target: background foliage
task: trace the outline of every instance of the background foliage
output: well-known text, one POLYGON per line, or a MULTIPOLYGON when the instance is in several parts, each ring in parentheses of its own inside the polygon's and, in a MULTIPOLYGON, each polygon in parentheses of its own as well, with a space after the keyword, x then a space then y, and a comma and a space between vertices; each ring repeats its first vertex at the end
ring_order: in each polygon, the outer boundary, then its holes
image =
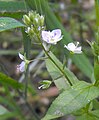
POLYGON ((1 0, 0 3, 0 64, 0 119, 5 120, 9 119, 22 120, 40 120, 47 110, 50 104, 58 94, 58 96, 52 104, 49 109, 43 120, 54 119, 60 117, 59 119, 61 120, 62 116, 66 115, 64 119, 68 119, 68 117, 75 118, 67 115, 72 113, 75 115, 77 120, 87 119, 90 120, 99 120, 99 106, 98 99, 95 98, 99 96, 99 88, 92 85, 95 81, 93 70, 93 61, 94 61, 92 52, 86 40, 92 41, 95 40, 95 32, 93 32, 97 29, 95 26, 95 10, 94 6, 96 6, 97 25, 98 27, 99 11, 99 1, 96 0, 96 5, 91 0, 87 1, 81 1, 81 3, 77 0, 64 1, 48 0, 1 0), (39 13, 45 15, 45 23, 48 30, 52 30, 58 28, 62 29, 62 34, 64 35, 63 39, 56 47, 52 47, 52 52, 50 54, 55 62, 62 68, 62 63, 66 63, 67 67, 64 68, 65 73, 74 85, 73 87, 68 88, 68 84, 64 76, 60 77, 61 73, 49 59, 44 62, 38 60, 31 63, 28 69, 30 73, 27 90, 28 92, 26 100, 24 94, 26 80, 26 76, 24 74, 20 74, 16 69, 17 64, 19 64, 18 52, 24 53, 25 52, 28 59, 32 59, 37 58, 44 56, 44 53, 39 46, 36 45, 35 43, 31 44, 33 41, 30 42, 30 39, 24 31, 25 24, 22 21, 22 16, 31 10, 35 10, 39 13), (69 52, 63 48, 64 44, 74 41, 72 42, 79 41, 83 47, 84 54, 79 55, 75 55, 71 57, 72 61, 69 65, 70 60, 69 57, 69 52), (42 91, 43 90, 38 91, 39 81, 45 80, 53 78, 54 82, 50 88, 46 90, 42 91), (84 82, 84 81, 90 82, 88 83, 84 82), (46 63, 46 68, 44 67, 46 63), (83 82, 79 80, 84 80, 83 82), (61 108, 59 107, 61 103, 61 108), (69 71, 73 71, 73 73, 69 71), (94 99, 92 103, 91 101, 94 99), (56 89, 55 84, 57 87, 56 89))

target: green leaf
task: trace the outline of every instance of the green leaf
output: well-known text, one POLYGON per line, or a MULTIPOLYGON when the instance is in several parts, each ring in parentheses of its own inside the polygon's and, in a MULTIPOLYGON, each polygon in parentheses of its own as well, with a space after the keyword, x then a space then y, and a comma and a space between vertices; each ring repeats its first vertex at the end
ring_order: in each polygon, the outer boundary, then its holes
POLYGON ((7 120, 9 118, 14 117, 15 119, 15 117, 19 118, 20 116, 20 119, 18 120, 24 120, 24 116, 22 115, 22 111, 19 106, 18 107, 16 100, 15 102, 14 96, 10 94, 10 90, 9 92, 8 90, 9 94, 5 94, 5 96, 0 96, 0 103, 6 106, 8 107, 6 108, 9 108, 11 112, 7 112, 4 114, 0 115, 0 120, 7 120))
POLYGON ((79 82, 67 90, 66 90, 59 95, 54 101, 51 105, 49 109, 48 110, 47 114, 45 116, 42 120, 48 120, 60 117, 65 115, 70 114, 84 107, 92 100, 99 96, 99 88, 96 87, 91 84, 81 81, 79 82))
POLYGON ((8 110, 1 105, 0 106, 0 115, 2 115, 9 112, 8 111, 8 110))
MULTIPOLYGON (((59 89, 59 90, 64 89, 66 89, 69 85, 69 84, 67 80, 63 74, 56 66, 50 59, 46 59, 45 62, 46 60, 46 65, 47 69, 50 74, 56 85, 59 89)), ((66 75, 71 82, 73 84, 78 82, 79 81, 73 73, 69 71, 69 69, 65 67, 64 70, 63 69, 63 65, 62 64, 55 56, 52 52, 49 52, 49 54, 51 57, 60 68, 64 71, 64 75, 65 73, 66 75)))
POLYGON ((20 89, 24 86, 20 83, 19 83, 15 80, 9 77, 2 73, 0 73, 0 83, 5 84, 3 85, 7 85, 15 89, 20 89))
POLYGON ((9 100, 7 96, 5 97, 0 96, 0 103, 5 105, 11 109, 15 110, 13 109, 17 110, 16 109, 15 107, 16 107, 13 103, 11 99, 9 100))
POLYGON ((0 16, 5 17, 19 18, 22 19, 22 17, 28 10, 29 12, 29 7, 27 6, 26 5, 24 1, 0 1, 0 16))
POLYGON ((95 110, 99 109, 99 101, 95 99, 94 101, 93 99, 93 107, 95 110))
POLYGON ((98 118, 98 120, 99 120, 99 114, 99 110, 93 110, 95 111, 90 111, 90 115, 91 114, 97 118, 98 118))
POLYGON ((5 105, 9 108, 11 112, 7 111, 4 107, 4 109, 1 110, 3 111, 0 111, 1 112, 0 116, 0 120, 7 120, 9 117, 9 119, 13 117, 15 118, 16 117, 21 119, 19 120, 22 120, 22 117, 24 120, 24 116, 22 116, 22 113, 19 107, 13 98, 9 97, 8 98, 6 94, 6 98, 5 96, 1 97, 3 96, 0 96, 0 103, 5 105))
POLYGON ((83 116, 78 116, 76 120, 99 120, 99 110, 96 110, 89 112, 82 115, 83 116))
POLYGON ((24 115, 23 117, 22 112, 20 108, 17 104, 13 96, 5 94, 7 95, 2 97, 1 95, 0 98, 0 103, 5 105, 9 108, 11 112, 7 112, 3 115, 4 114, 0 115, 0 118, 3 118, 1 120, 5 119, 6 120, 8 119, 6 118, 12 118, 10 117, 17 116, 22 118, 19 120, 24 120, 24 115))
POLYGON ((25 27, 25 25, 16 20, 12 18, 6 17, 1 17, 0 20, 0 32, 11 29, 21 27, 25 27))
POLYGON ((10 12, 8 13, 19 12, 26 12, 26 7, 24 1, 0 1, 0 13, 4 13, 3 14, 7 12, 7 13, 10 12))
POLYGON ((15 112, 11 112, 7 113, 3 114, 5 115, 0 115, 0 119, 2 120, 6 120, 14 118, 18 118, 19 116, 19 114, 15 112))
MULTIPOLYGON (((28 4, 30 8, 39 12, 39 13, 43 13, 45 15, 47 27, 49 29, 54 29, 59 28, 61 29, 64 36, 62 41, 60 42, 62 45, 63 47, 65 43, 66 44, 73 41, 69 33, 65 30, 63 26, 60 22, 56 17, 53 12, 49 6, 48 2, 45 0, 25 0, 27 4, 28 4)), ((77 66, 84 74, 90 78, 91 78, 92 72, 93 72, 93 68, 89 61, 83 53, 82 55, 78 55, 73 57, 73 59, 72 57, 73 61, 77 66)), ((66 49, 65 51, 66 55, 67 55, 66 49)), ((64 52, 64 50, 62 47, 61 50, 62 48, 64 52)))
POLYGON ((0 16, 4 17, 8 17, 16 19, 22 19, 22 18, 25 13, 17 12, 13 13, 15 12, 11 13, 6 12, 4 13, 0 13, 0 16))

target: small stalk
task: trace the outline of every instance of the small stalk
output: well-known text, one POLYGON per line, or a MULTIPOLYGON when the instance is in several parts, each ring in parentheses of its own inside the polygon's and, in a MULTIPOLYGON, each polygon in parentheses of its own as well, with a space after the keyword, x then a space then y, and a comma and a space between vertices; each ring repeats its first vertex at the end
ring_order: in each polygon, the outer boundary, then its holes
POLYGON ((44 60, 49 58, 47 57, 40 57, 42 58, 32 59, 34 60, 29 60, 29 63, 37 60, 44 60))

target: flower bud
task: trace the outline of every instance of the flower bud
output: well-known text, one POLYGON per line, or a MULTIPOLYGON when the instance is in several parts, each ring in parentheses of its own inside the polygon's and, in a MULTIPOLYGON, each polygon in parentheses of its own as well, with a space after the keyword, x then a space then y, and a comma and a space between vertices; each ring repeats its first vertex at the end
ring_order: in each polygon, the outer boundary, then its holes
POLYGON ((34 18, 34 16, 33 11, 29 11, 29 14, 28 14, 31 21, 33 22, 34 18))
POLYGON ((41 15, 40 18, 40 23, 42 27, 44 24, 44 16, 41 15))
POLYGON ((99 54, 99 46, 96 42, 92 42, 92 46, 91 44, 92 50, 95 56, 98 56, 99 54))
POLYGON ((31 37, 34 38, 36 38, 36 35, 39 35, 40 37, 41 31, 45 29, 44 24, 44 17, 43 16, 36 13, 36 11, 31 11, 27 14, 29 15, 24 15, 23 18, 24 23, 27 25, 25 32, 31 37))
POLYGON ((23 17, 23 21, 28 27, 31 23, 30 18, 26 15, 24 15, 23 17))
POLYGON ((40 88, 45 89, 49 88, 52 82, 48 80, 43 80, 43 81, 39 83, 42 85, 38 87, 38 89, 42 89, 40 88))

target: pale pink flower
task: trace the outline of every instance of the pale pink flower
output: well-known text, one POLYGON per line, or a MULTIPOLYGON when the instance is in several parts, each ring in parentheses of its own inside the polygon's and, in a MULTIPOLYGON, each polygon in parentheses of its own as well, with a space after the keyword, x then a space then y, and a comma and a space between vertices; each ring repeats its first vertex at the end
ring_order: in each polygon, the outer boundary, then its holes
POLYGON ((17 68, 20 72, 24 72, 25 70, 25 64, 26 64, 24 60, 25 60, 25 57, 21 54, 20 53, 18 54, 21 60, 22 60, 21 64, 17 66, 17 68))
POLYGON ((63 37, 61 34, 61 30, 60 29, 56 29, 56 30, 51 31, 53 32, 47 31, 42 31, 41 36, 42 34, 42 40, 50 44, 57 44, 57 42, 61 40, 63 37))

